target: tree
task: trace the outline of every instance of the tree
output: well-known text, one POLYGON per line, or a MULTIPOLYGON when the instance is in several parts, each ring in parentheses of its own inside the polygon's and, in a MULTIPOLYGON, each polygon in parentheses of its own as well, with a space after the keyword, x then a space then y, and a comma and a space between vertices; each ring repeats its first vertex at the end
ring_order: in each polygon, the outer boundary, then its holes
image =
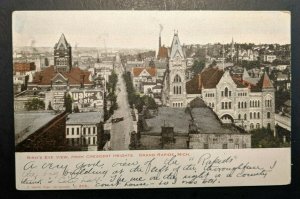
POLYGON ((253 130, 250 132, 252 136, 251 135, 251 140, 252 144, 251 144, 253 148, 273 148, 280 147, 281 144, 279 139, 278 138, 273 136, 273 132, 269 129, 265 128, 260 128, 262 129, 257 129, 253 130))
POLYGON ((192 68, 191 68, 193 73, 196 75, 198 74, 202 71, 205 66, 205 62, 202 60, 195 60, 193 66, 192 64, 192 68))
POLYGON ((36 110, 43 110, 45 109, 45 105, 44 101, 41 100, 37 98, 34 98, 25 103, 25 108, 27 111, 36 110))
POLYGON ((79 106, 75 106, 73 110, 74 113, 79 113, 80 111, 78 107, 79 106))
POLYGON ((73 112, 72 111, 72 99, 70 95, 69 94, 65 94, 64 97, 64 103, 65 111, 69 113, 73 112))
POLYGON ((51 102, 49 102, 48 106, 48 110, 53 110, 53 108, 51 104, 51 102))
POLYGON ((106 98, 106 92, 104 92, 104 98, 103 105, 104 117, 104 121, 107 121, 109 118, 109 116, 107 108, 107 98, 106 100, 107 96, 106 98))

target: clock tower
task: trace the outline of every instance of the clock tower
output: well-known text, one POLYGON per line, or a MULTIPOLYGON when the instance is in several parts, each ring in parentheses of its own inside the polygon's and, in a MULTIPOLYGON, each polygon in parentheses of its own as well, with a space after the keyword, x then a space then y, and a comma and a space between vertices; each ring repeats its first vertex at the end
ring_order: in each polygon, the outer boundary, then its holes
POLYGON ((167 102, 168 106, 173 107, 187 107, 186 96, 186 62, 185 55, 179 40, 178 33, 179 32, 175 33, 174 34, 173 40, 172 42, 169 60, 168 77, 169 86, 168 93, 168 98, 167 102))
POLYGON ((65 34, 62 34, 58 42, 55 44, 54 49, 54 66, 56 71, 59 72, 66 72, 71 70, 72 64, 72 56, 71 47, 69 43, 67 41, 64 35, 65 34))

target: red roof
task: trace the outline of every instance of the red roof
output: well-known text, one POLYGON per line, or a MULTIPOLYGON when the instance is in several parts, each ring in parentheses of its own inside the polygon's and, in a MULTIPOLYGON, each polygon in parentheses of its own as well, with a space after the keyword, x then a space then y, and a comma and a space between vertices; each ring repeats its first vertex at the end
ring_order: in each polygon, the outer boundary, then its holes
MULTIPOLYGON (((61 72, 61 73, 64 77, 68 79, 69 84, 76 85, 76 84, 80 84, 82 83, 82 79, 84 79, 84 84, 92 84, 92 83, 89 79, 90 72, 88 71, 81 70, 81 69, 77 67, 73 67, 69 72, 61 72)), ((33 78, 33 82, 32 83, 40 85, 49 85, 51 84, 51 80, 59 73, 54 70, 54 66, 51 66, 46 68, 42 71, 38 72, 36 72, 33 78)))
POLYGON ((140 75, 143 70, 146 70, 150 75, 150 76, 154 77, 152 76, 156 76, 157 71, 155 67, 135 67, 133 68, 132 69, 134 78, 135 77, 136 77, 140 75))

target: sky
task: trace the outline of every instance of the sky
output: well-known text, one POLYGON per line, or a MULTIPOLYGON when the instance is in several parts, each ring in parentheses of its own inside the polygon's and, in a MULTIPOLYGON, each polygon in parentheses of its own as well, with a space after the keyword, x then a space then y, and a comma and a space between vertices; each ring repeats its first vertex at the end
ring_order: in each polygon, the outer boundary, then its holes
POLYGON ((162 44, 170 47, 174 31, 178 31, 179 39, 182 44, 230 43, 233 37, 235 42, 242 43, 253 43, 257 44, 264 43, 290 44, 290 13, 278 11, 15 11, 13 14, 13 46, 53 47, 63 33, 72 47, 79 46, 77 47, 120 48, 133 48, 152 49, 154 50, 158 48, 158 37, 161 29, 162 44))

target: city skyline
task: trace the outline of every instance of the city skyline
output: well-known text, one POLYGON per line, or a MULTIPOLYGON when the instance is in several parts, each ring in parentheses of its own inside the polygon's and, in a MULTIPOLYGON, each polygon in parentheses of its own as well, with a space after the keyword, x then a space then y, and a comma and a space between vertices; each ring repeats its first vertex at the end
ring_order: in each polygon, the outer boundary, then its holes
POLYGON ((181 43, 186 44, 230 43, 233 37, 235 43, 246 43, 265 44, 267 43, 290 44, 290 13, 277 11, 18 11, 13 13, 13 45, 17 47, 25 46, 42 47, 52 47, 63 32, 72 47, 120 48, 128 49, 132 48, 158 50, 158 37, 161 29, 162 43, 166 46, 170 46, 174 31, 178 31, 181 43), (71 22, 76 20, 76 25, 71 22))

